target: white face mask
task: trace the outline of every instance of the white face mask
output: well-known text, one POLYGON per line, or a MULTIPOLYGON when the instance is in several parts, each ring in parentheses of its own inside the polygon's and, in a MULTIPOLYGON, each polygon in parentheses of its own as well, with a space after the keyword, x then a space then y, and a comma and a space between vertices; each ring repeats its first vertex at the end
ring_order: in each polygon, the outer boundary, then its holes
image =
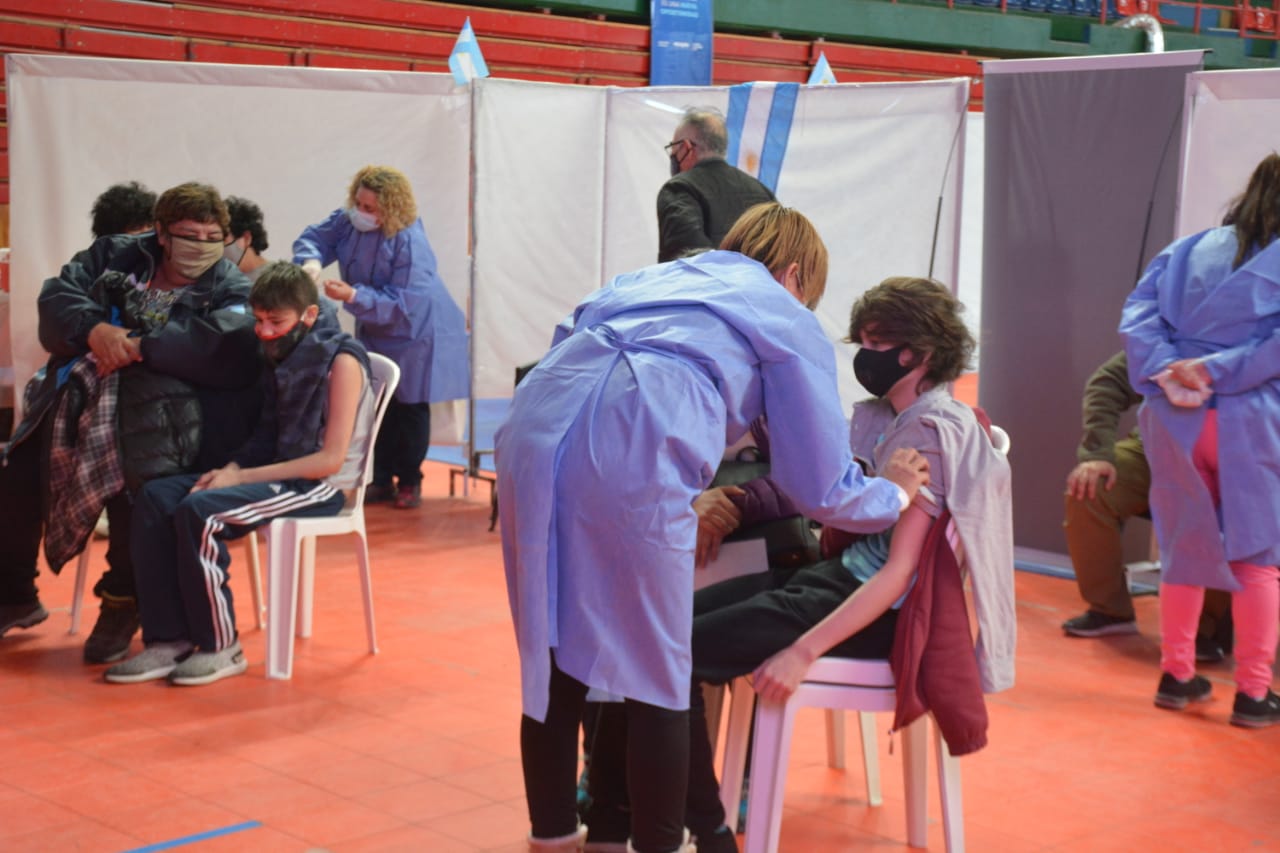
POLYGON ((353 226, 357 231, 364 232, 372 231, 378 228, 380 224, 377 217, 356 208, 349 208, 347 212, 350 220, 353 226))

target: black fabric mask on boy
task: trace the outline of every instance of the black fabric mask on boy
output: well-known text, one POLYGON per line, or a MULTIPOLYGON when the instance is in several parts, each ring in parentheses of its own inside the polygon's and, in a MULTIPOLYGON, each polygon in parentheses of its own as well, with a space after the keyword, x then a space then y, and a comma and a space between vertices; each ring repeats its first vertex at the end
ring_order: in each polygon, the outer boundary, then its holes
POLYGON ((265 356, 272 365, 279 365, 288 357, 310 330, 310 326, 300 320, 286 333, 274 339, 262 341, 262 348, 265 356))
POLYGON ((893 387, 900 380, 913 369, 914 365, 903 365, 899 363, 899 356, 906 347, 906 343, 890 349, 879 351, 864 347, 860 348, 854 357, 853 362, 855 377, 864 388, 876 397, 884 397, 893 387))

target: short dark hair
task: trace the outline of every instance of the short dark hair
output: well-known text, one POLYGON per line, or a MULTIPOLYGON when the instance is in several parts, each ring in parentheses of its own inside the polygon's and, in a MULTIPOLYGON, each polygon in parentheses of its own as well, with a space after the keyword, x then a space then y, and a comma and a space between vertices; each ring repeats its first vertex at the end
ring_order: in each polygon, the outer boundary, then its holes
POLYGON ((250 234, 250 247, 256 252, 260 254, 268 248, 268 239, 264 224, 262 211, 256 203, 240 197, 228 196, 225 200, 230 219, 228 229, 230 238, 238 238, 246 232, 250 234))
POLYGON ((162 193, 155 205, 155 221, 162 227, 167 227, 180 221, 187 220, 204 223, 217 223, 226 233, 229 223, 229 215, 226 206, 216 188, 210 185, 193 182, 189 182, 170 188, 162 193))
POLYGON ((97 197, 91 209, 91 229, 95 239, 109 235, 130 233, 151 228, 154 222, 153 211, 156 201, 156 195, 139 182, 132 181, 113 185, 97 197))
POLYGON ((905 344, 912 352, 917 364, 926 354, 932 357, 923 379, 935 385, 956 380, 969 366, 976 343, 961 316, 965 308, 947 287, 932 279, 909 277, 891 277, 872 288, 854 303, 851 312, 848 341, 858 343, 864 330, 883 341, 898 345, 905 344))
POLYGON ((319 292, 310 274, 301 267, 288 261, 271 261, 265 266, 252 287, 249 299, 251 307, 257 310, 270 311, 284 308, 293 309, 301 313, 311 306, 319 304, 319 292))

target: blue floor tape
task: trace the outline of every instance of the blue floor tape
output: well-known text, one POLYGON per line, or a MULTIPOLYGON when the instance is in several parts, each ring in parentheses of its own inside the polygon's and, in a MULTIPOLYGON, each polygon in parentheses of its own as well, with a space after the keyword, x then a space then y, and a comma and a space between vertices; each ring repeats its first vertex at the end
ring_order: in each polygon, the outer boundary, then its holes
POLYGON ((124 853, 154 853, 222 836, 255 828, 262 827, 261 821, 248 821, 246 822, 204 832, 129 850, 124 853))

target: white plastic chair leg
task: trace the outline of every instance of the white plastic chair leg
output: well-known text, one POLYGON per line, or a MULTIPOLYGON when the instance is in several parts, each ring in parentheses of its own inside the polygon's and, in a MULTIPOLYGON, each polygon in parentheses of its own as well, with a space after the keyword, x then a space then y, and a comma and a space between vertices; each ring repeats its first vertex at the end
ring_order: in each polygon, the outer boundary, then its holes
POLYGON ((310 637, 312 633, 312 620, 314 589, 315 561, 316 537, 308 536, 302 540, 302 564, 298 580, 297 617, 297 636, 304 638, 310 637))
POLYGON ((800 703, 793 701, 779 703, 757 702, 754 748, 752 763, 753 783, 750 788, 744 853, 775 853, 778 849, 786 775, 795 713, 800 703))
POLYGON ((880 806, 883 802, 881 785, 875 713, 863 711, 858 714, 860 730, 863 761, 867 792, 867 803, 872 806, 880 806))
POLYGON ((265 627, 266 605, 263 593, 261 569, 258 548, 258 539, 255 531, 250 531, 245 537, 245 545, 246 559, 249 567, 250 579, 255 610, 256 626, 259 631, 265 627))
POLYGON ((845 736, 845 716, 843 711, 834 709, 827 709, 825 713, 826 721, 827 757, 828 767, 834 769, 845 770, 845 760, 846 741, 845 736))
POLYGON ((904 784, 908 845, 912 847, 927 848, 927 718, 920 718, 901 732, 902 736, 904 784))
MULTIPOLYGON (((362 530, 356 532, 356 554, 359 567, 366 621, 367 636, 370 654, 378 654, 374 616, 370 568, 367 541, 362 530)), ((315 541, 313 537, 310 541, 312 550, 312 561, 314 564, 314 551, 315 541)), ((310 601, 308 601, 308 610, 310 610, 310 601)))
POLYGON ((959 760, 950 754, 949 750, 936 725, 933 725, 936 758, 937 762, 939 791, 946 850, 950 853, 963 853, 965 845, 964 840, 963 807, 959 760))
POLYGON ((267 621, 267 678, 286 679, 291 677, 294 646, 294 635, 298 596, 299 548, 292 522, 287 520, 273 522, 274 531, 268 537, 268 604, 270 611, 267 621))
POLYGON ((73 589, 73 597, 71 603, 71 621, 68 634, 76 634, 79 629, 82 604, 87 575, 89 560, 89 554, 88 543, 77 559, 73 589))
POLYGON ((736 831, 746 766, 746 758, 751 731, 751 716, 756 703, 754 690, 745 678, 737 678, 729 685, 730 695, 729 715, 721 773, 720 797, 728 825, 736 831))

